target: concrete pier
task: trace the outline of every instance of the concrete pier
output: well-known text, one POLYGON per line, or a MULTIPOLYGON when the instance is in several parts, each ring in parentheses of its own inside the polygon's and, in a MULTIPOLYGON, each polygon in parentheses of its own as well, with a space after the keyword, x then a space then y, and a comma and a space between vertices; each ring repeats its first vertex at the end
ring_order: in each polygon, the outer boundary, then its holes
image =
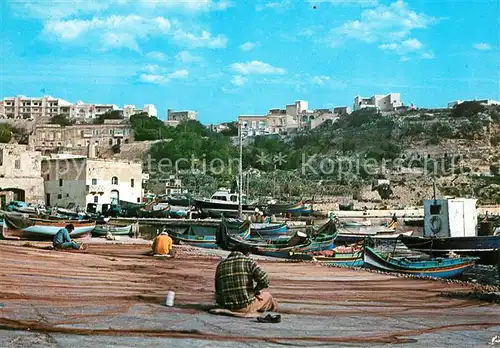
POLYGON ((410 347, 487 347, 494 336, 500 334, 500 306, 484 302, 444 297, 443 293, 467 293, 474 290, 472 285, 429 280, 399 278, 388 275, 340 268, 331 268, 309 263, 278 261, 258 258, 258 262, 270 277, 270 290, 280 303, 281 324, 263 324, 255 320, 210 315, 206 309, 213 307, 214 272, 217 264, 228 252, 199 250, 181 246, 175 259, 157 259, 145 255, 150 249, 149 243, 134 245, 101 242, 90 245, 85 252, 67 252, 41 249, 48 243, 37 243, 28 247, 21 242, 0 242, 0 347, 38 346, 42 347, 146 347, 157 346, 180 347, 278 347, 285 345, 379 347, 398 343, 410 347), (169 290, 176 291, 175 307, 164 307, 165 298, 169 290))

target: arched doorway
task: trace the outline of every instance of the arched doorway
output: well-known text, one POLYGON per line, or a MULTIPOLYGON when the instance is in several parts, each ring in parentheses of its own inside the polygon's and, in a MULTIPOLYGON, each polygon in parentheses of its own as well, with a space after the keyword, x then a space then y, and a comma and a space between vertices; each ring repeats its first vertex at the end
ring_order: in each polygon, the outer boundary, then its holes
POLYGON ((112 190, 110 196, 111 200, 111 204, 118 204, 119 202, 119 191, 117 190, 112 190))

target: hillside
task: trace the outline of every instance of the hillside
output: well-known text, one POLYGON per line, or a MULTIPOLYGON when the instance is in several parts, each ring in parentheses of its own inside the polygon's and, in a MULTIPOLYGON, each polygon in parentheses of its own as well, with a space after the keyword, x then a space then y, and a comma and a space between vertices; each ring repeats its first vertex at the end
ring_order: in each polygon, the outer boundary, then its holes
MULTIPOLYGON (((500 107, 483 107, 476 103, 464 103, 451 110, 409 110, 402 114, 384 115, 368 110, 362 110, 342 117, 335 123, 326 123, 316 129, 292 135, 256 137, 244 143, 244 188, 252 196, 308 197, 325 197, 342 202, 357 200, 363 205, 378 204, 396 204, 413 205, 432 195, 433 182, 437 183, 438 195, 474 196, 480 198, 481 203, 500 203, 499 149, 500 137, 500 107)), ((187 122, 174 129, 154 123, 154 131, 145 123, 136 119, 134 124, 137 132, 149 140, 161 139, 167 136, 171 141, 152 144, 149 153, 156 161, 166 159, 172 166, 162 167, 164 173, 152 173, 152 177, 157 179, 174 172, 176 167, 190 189, 203 194, 210 194, 218 185, 230 186, 237 172, 238 150, 229 137, 222 134, 209 132, 196 122, 187 122)))

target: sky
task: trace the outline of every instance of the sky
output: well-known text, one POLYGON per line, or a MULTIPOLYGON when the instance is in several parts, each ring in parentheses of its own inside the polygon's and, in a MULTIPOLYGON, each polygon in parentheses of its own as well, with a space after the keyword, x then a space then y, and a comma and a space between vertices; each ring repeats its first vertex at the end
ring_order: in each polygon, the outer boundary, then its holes
POLYGON ((239 114, 265 114, 270 108, 281 108, 297 100, 308 100, 310 109, 352 105, 354 97, 399 92, 404 104, 422 107, 446 107, 448 101, 468 99, 500 99, 500 1, 493 0, 247 0, 0 0, 0 97, 22 95, 34 97, 48 95, 75 102, 143 105, 156 104, 159 119, 164 119, 168 108, 175 110, 197 110, 202 124, 235 120, 239 114))

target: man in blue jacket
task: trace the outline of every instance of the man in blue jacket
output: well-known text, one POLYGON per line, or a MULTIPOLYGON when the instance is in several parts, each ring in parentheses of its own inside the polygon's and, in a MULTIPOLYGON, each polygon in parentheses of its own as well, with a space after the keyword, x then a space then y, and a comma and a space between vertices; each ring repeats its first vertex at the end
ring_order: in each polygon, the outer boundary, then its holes
POLYGON ((80 249, 81 247, 80 245, 76 243, 71 240, 70 234, 74 229, 74 228, 73 224, 69 224, 64 227, 58 231, 54 237, 53 242, 53 247, 55 248, 70 249, 80 249))

